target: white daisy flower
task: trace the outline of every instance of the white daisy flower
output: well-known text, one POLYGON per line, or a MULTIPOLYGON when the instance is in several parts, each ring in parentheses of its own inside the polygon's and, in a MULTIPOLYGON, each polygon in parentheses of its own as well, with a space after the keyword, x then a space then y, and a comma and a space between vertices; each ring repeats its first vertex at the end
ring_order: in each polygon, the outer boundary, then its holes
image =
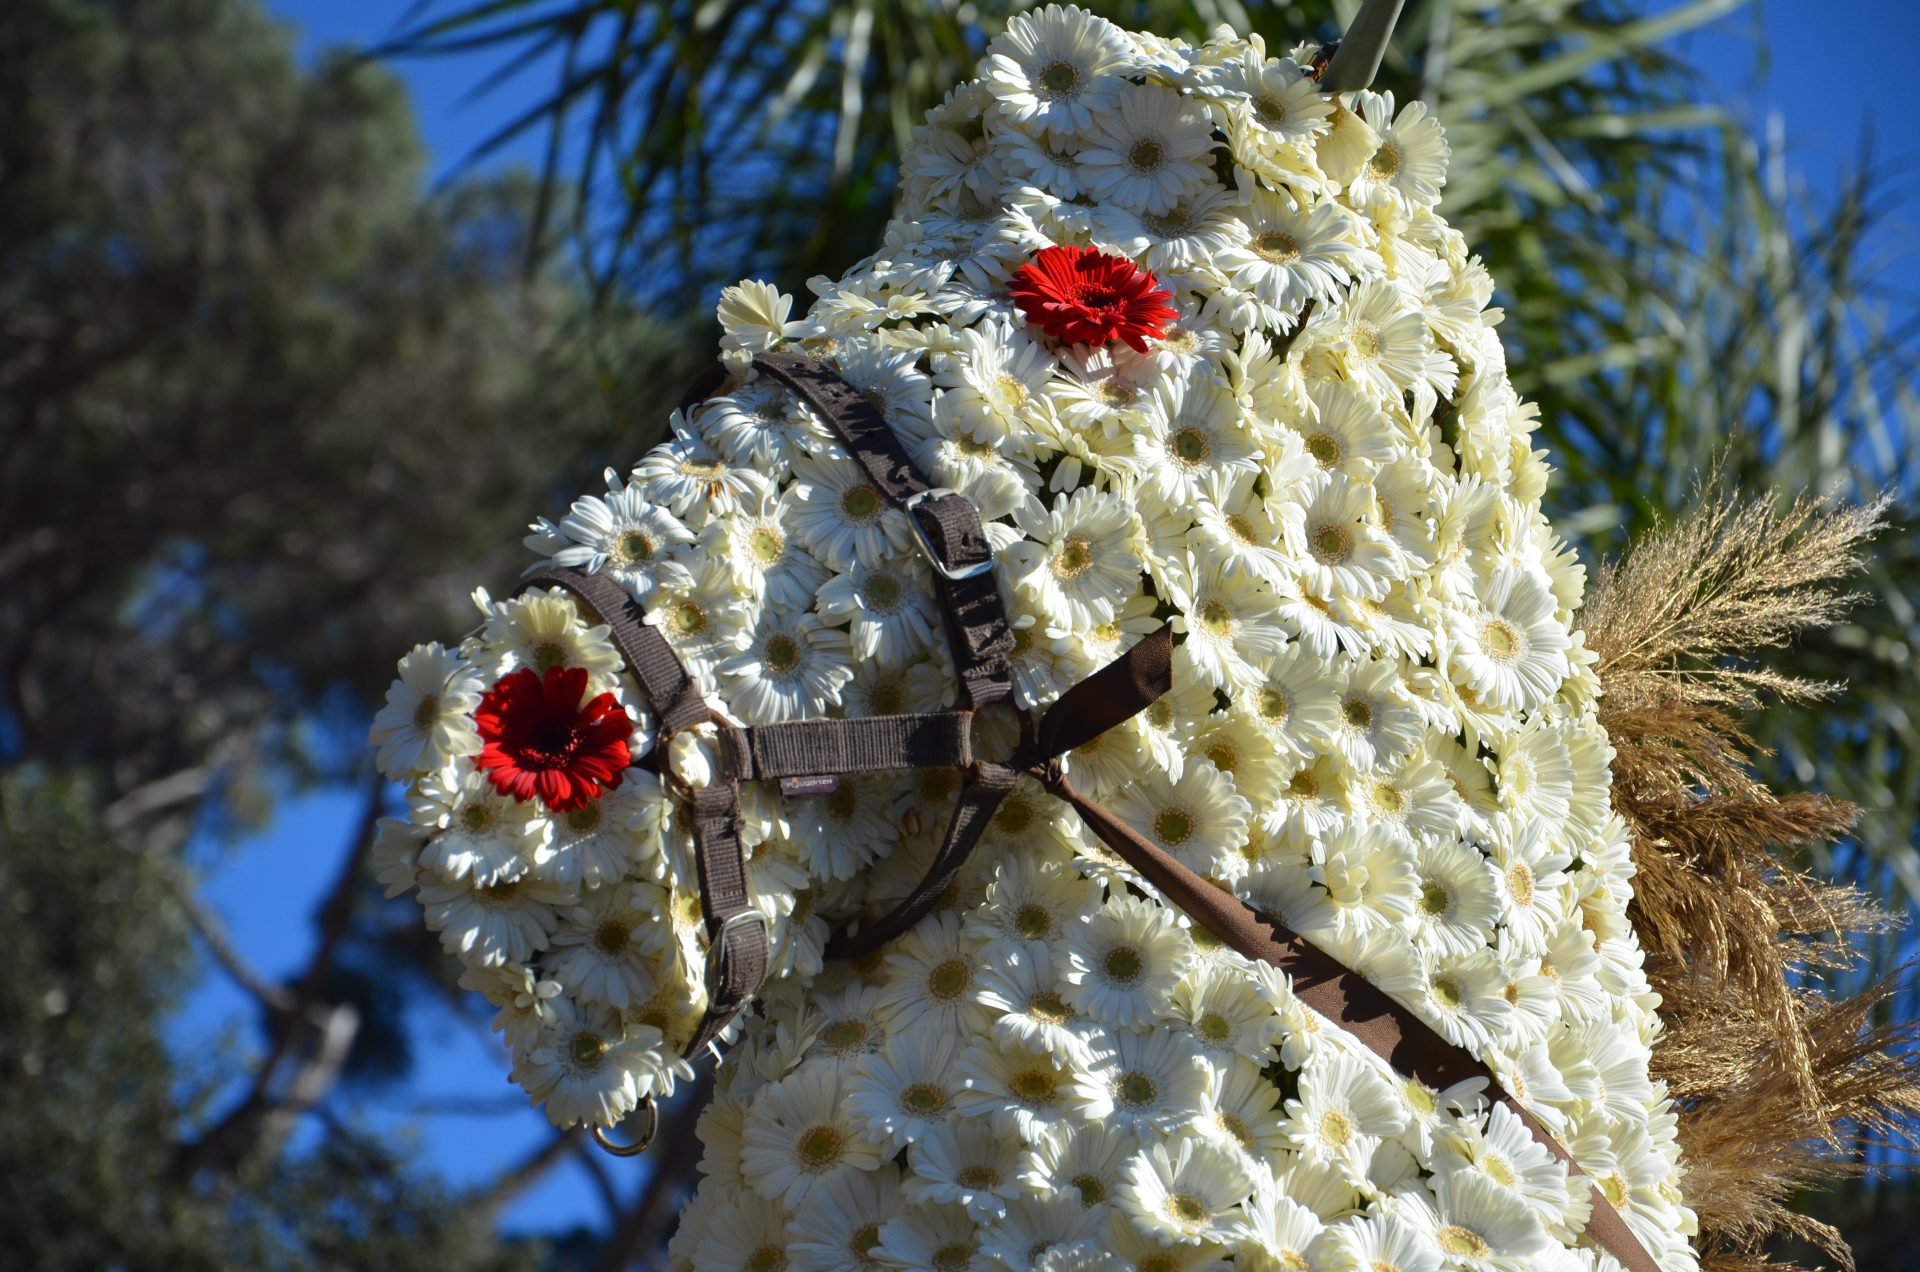
POLYGON ((1543 1223, 1555 1227, 1563 1225, 1569 1197, 1567 1167, 1538 1142, 1516 1114, 1504 1104, 1493 1105, 1486 1117, 1472 1116, 1454 1118, 1437 1140, 1436 1173, 1473 1172, 1487 1179, 1531 1210, 1543 1223))
POLYGON ((1131 1135, 1099 1122, 1066 1121, 1055 1135, 1034 1142, 1026 1152, 1022 1181, 1029 1188, 1041 1193, 1067 1196, 1089 1211, 1100 1211, 1116 1197, 1126 1162, 1135 1147, 1131 1135))
POLYGON ((1287 195, 1256 189, 1240 212, 1243 228, 1237 242, 1215 255, 1212 264, 1227 275, 1233 286, 1255 297, 1262 307, 1262 320, 1273 329, 1286 330, 1298 322, 1301 308, 1310 300, 1324 304, 1334 301, 1356 274, 1377 267, 1377 257, 1354 241, 1350 215, 1331 201, 1305 206, 1287 195))
POLYGON ((1125 33, 1111 23, 1074 5, 1049 5, 1042 10, 1014 15, 999 35, 989 43, 981 67, 981 80, 993 94, 997 109, 1018 127, 1067 136, 1086 132, 1126 86, 1121 75, 1132 63, 1125 33))
POLYGON ((843 774, 833 792, 785 800, 791 835, 799 861, 811 876, 829 880, 850 879, 895 841, 898 833, 888 816, 889 797, 877 776, 864 774, 843 774))
POLYGON ((1440 1250, 1422 1230, 1390 1210, 1347 1217, 1327 1227, 1315 1253, 1329 1268, 1363 1270, 1367 1272, 1441 1272, 1444 1266, 1440 1250))
POLYGON ((1337 754, 1321 756, 1298 767, 1280 792, 1275 804, 1261 813, 1261 825, 1270 832, 1291 835, 1295 842, 1309 841, 1341 822, 1345 815, 1346 791, 1350 781, 1348 770, 1337 754))
POLYGON ((958 1272, 988 1272, 988 1261, 980 1252, 980 1225, 959 1206, 908 1205, 904 1212, 886 1222, 880 1229, 880 1242, 875 1252, 886 1266, 904 1269, 954 1269, 958 1272))
POLYGON ((808 609, 831 573, 805 549, 788 528, 777 503, 760 510, 743 510, 740 514, 710 523, 700 540, 703 553, 724 556, 742 594, 764 597, 770 607, 787 612, 808 609))
POLYGON ((908 1146, 909 1171, 903 1181, 903 1194, 909 1202, 960 1205, 978 1222, 988 1222, 1005 1214, 1007 1200, 1017 1194, 1021 1151, 1017 1139, 999 1132, 986 1120, 962 1120, 937 1124, 908 1146))
POLYGON ((1471 610, 1458 610, 1451 616, 1448 667, 1455 680, 1474 687, 1480 699, 1496 710, 1528 712, 1551 698, 1570 669, 1567 657, 1569 637, 1557 617, 1555 597, 1533 572, 1503 566, 1493 571, 1478 590, 1477 603, 1471 610))
POLYGON ((888 1162, 869 1172, 849 1173, 829 1181, 811 1194, 808 1202, 788 1223, 788 1247, 801 1266, 817 1272, 882 1272, 888 1266, 877 1257, 881 1227, 905 1211, 898 1168, 888 1162))
POLYGON ((1215 1061, 1216 1067, 1224 1066, 1228 1057, 1239 1055, 1262 1064, 1268 1063, 1283 1031, 1270 1003, 1247 976, 1235 968, 1213 964, 1198 967, 1181 978, 1171 997, 1172 1012, 1187 1025, 1200 1049, 1215 1061))
POLYGON ((1062 1195, 1040 1197, 1016 1196, 1009 1204, 1005 1215, 989 1224, 982 1235, 981 1252, 1014 1272, 1092 1272, 1114 1266, 1095 1241, 1105 1228, 1104 1217, 1081 1207, 1075 1199, 1062 1195))
POLYGON ((1235 1244, 1235 1268, 1244 1266, 1254 1272, 1302 1272, 1315 1266, 1315 1259, 1308 1257, 1325 1225, 1313 1211, 1286 1196, 1282 1191, 1267 1183, 1256 1190, 1231 1228, 1235 1244))
POLYGON ((911 548, 912 532, 902 513, 892 507, 852 461, 801 456, 794 463, 795 484, 790 488, 792 526, 810 553, 836 572, 847 571, 857 562, 870 568, 911 548))
POLYGON ((609 626, 584 622, 581 608, 571 594, 559 588, 536 588, 501 602, 493 601, 485 588, 477 589, 471 597, 485 619, 475 657, 487 679, 495 681, 523 667, 542 675, 556 667, 584 667, 589 673, 590 692, 596 694, 612 687, 624 663, 609 639, 609 626))
POLYGON ((483 772, 465 764, 451 765, 420 780, 409 795, 409 819, 430 834, 420 852, 418 865, 438 878, 483 886, 524 876, 553 835, 553 826, 535 801, 519 801, 498 791, 483 772))
POLYGON ((920 1029, 975 1032, 987 1025, 986 1011, 973 1000, 981 965, 973 942, 962 934, 960 918, 949 910, 928 917, 891 943, 885 957, 886 979, 881 989, 880 1006, 891 1031, 906 1032, 920 1029))
POLYGON ((699 437, 730 464, 760 472, 782 481, 791 475, 791 462, 797 455, 816 452, 838 444, 830 430, 776 380, 762 376, 709 400, 694 411, 694 427, 699 437))
POLYGON ((808 1066, 763 1089, 754 1100, 742 1135, 741 1177, 760 1197, 799 1209, 820 1185, 849 1173, 873 1170, 880 1162, 879 1150, 860 1133, 845 1095, 845 1082, 832 1066, 808 1066))
POLYGON ((1346 195, 1355 206, 1363 206, 1377 198, 1388 198, 1406 210, 1438 204, 1445 181, 1450 148, 1441 125, 1429 115, 1425 101, 1409 101, 1395 117, 1392 93, 1362 95, 1357 105, 1378 138, 1377 148, 1348 186, 1346 195))
POLYGON ((644 621, 658 628, 706 691, 712 692, 713 664, 739 649, 749 634, 754 609, 736 593, 725 562, 716 557, 701 562, 695 572, 662 579, 650 603, 644 621))
POLYGON ((1363 773, 1409 755, 1424 737, 1424 729, 1418 714, 1411 706, 1390 663, 1367 661, 1355 664, 1341 675, 1339 685, 1339 714, 1334 743, 1353 769, 1363 773))
POLYGON ((1171 89, 1150 85, 1129 85, 1093 120, 1078 158, 1083 187, 1096 198, 1137 212, 1163 213, 1209 179, 1213 123, 1205 108, 1171 89))
POLYGON ((723 332, 721 347, 755 353, 773 348, 792 333, 795 324, 788 322, 794 300, 771 284, 757 280, 746 280, 722 289, 717 306, 717 317, 723 332))
POLYGON ((1481 949, 1462 956, 1435 955, 1411 1005, 1453 1045, 1484 1051, 1502 1033, 1513 1011, 1503 993, 1507 979, 1499 960, 1491 950, 1481 949))
POLYGON ((991 1036, 1002 1045, 1041 1047, 1060 1057, 1084 1057, 1089 1038, 1097 1031, 1090 1021, 1069 1002, 1056 970, 1056 958, 1052 950, 1042 950, 1037 954, 1004 948, 998 961, 989 957, 981 973, 976 1000, 992 1014, 991 1036))
POLYGON ((846 1098, 849 1110, 866 1134, 886 1152, 893 1153, 953 1117, 961 1084, 952 1067, 964 1048, 961 1038, 921 1031, 891 1033, 883 1049, 863 1055, 855 1063, 846 1098))
POLYGON ((1194 512, 1197 521, 1190 535, 1204 545, 1200 555, 1220 561, 1226 573, 1245 571, 1271 589, 1284 590, 1297 570, 1296 562, 1304 549, 1302 506, 1291 501, 1273 502, 1261 495, 1259 485, 1273 480, 1270 468, 1260 479, 1243 469, 1221 469, 1203 477, 1203 497, 1194 512))
POLYGON ((1286 59, 1267 59, 1259 46, 1252 46, 1223 65, 1214 83, 1221 98, 1228 103, 1233 153, 1270 182, 1285 180, 1299 162, 1298 148, 1328 128, 1333 104, 1303 67, 1286 59))
POLYGON ((1170 782, 1163 772, 1151 772, 1113 796, 1112 809, 1122 819, 1185 864, 1197 870, 1236 852, 1245 839, 1252 809, 1247 800, 1236 791, 1232 779, 1209 764, 1189 764, 1178 779, 1170 782))
POLYGON ((1044 513, 1015 510, 1014 519, 1028 541, 1015 544, 1004 557, 1017 585, 1031 591, 1049 619, 1062 628, 1084 628, 1111 621, 1119 605, 1138 592, 1141 560, 1131 549, 1136 521, 1125 503, 1089 488, 1081 488, 1044 513))
MULTIPOLYGON (((1100 904, 1100 890, 1059 860, 1033 861, 1011 854, 995 863, 993 880, 988 884, 985 901, 966 915, 964 931, 970 938, 984 942, 979 952, 988 972, 1000 964, 1051 969, 1051 951, 1060 947, 1074 919, 1091 913, 1100 904)), ((1011 1004, 997 1010, 1011 1010, 1011 1004)))
POLYGON ((1157 276, 1204 266, 1236 241, 1244 231, 1234 211, 1235 197, 1224 187, 1209 181, 1161 212, 1135 212, 1115 204, 1096 205, 1085 210, 1094 240, 1142 263, 1157 276))
POLYGON ((852 657, 859 661, 874 660, 886 666, 898 666, 915 660, 934 644, 939 615, 924 565, 909 556, 895 555, 870 563, 857 563, 818 589, 819 612, 830 619, 846 619, 852 657))
POLYGON ((1230 691, 1260 682, 1259 668, 1270 663, 1286 645, 1286 633, 1276 620, 1272 592, 1255 576, 1246 572, 1230 572, 1222 561, 1188 558, 1186 594, 1180 599, 1182 612, 1173 617, 1174 630, 1186 636, 1182 648, 1188 650, 1191 664, 1211 688, 1230 691))
POLYGON ((1181 1140, 1173 1147, 1157 1142, 1129 1160, 1119 1198, 1130 1219, 1143 1234, 1181 1243, 1229 1238, 1233 1233, 1232 1213, 1253 1190, 1253 1181, 1235 1156, 1205 1141, 1181 1140))
POLYGON ((1292 644, 1265 660, 1251 692, 1245 696, 1252 712, 1282 754, 1298 759, 1317 754, 1332 745, 1340 722, 1340 700, 1337 679, 1328 663, 1300 644, 1292 644))
POLYGON ((736 1205, 704 1226, 694 1254, 695 1266, 706 1272, 786 1272, 792 1265, 788 1257, 787 1232, 789 1217, 784 1207, 736 1205))
POLYGON ((385 704, 376 715, 369 734, 369 744, 378 748, 376 763, 383 775, 400 781, 439 768, 460 757, 478 754, 482 746, 471 717, 487 687, 479 672, 465 663, 457 654, 436 643, 417 645, 398 662, 398 679, 388 688, 385 704))
POLYGON ((1421 746, 1392 765, 1361 774, 1350 792, 1354 813, 1364 818, 1384 822, 1409 836, 1432 835, 1453 836, 1460 822, 1460 801, 1441 764, 1421 746))
POLYGON ((1029 433, 1028 421, 1056 364, 1047 349, 1025 332, 997 319, 954 333, 954 349, 934 378, 947 392, 936 403, 936 419, 950 411, 958 433, 974 433, 991 438, 1023 438, 1029 433))
POLYGON ((919 351, 872 345, 844 345, 836 350, 831 361, 842 378, 855 388, 868 403, 878 409, 894 430, 909 434, 923 433, 931 424, 933 381, 921 368, 919 351))
POLYGON ((1369 477, 1395 455, 1393 424, 1383 407, 1372 398, 1341 381, 1310 380, 1308 393, 1316 412, 1313 418, 1287 422, 1303 435, 1306 451, 1320 469, 1344 472, 1363 478, 1369 477))
POLYGON ((664 863, 658 849, 658 820, 665 803, 660 780, 649 772, 635 768, 624 771, 621 784, 577 808, 549 815, 550 837, 532 851, 534 878, 562 888, 601 888, 633 874, 651 874, 664 863))
POLYGON ((1105 1267, 1097 1265, 1088 1272, 1233 1272, 1232 1266, 1226 1262, 1227 1247, 1212 1240, 1201 1239, 1191 1242, 1169 1242, 1168 1238, 1143 1232, 1133 1221, 1126 1208, 1116 1205, 1110 1211, 1102 1243, 1112 1259, 1105 1267))
POLYGON ((819 1000, 817 1008, 809 1012, 798 1033, 812 1036, 806 1049, 809 1057, 820 1057, 840 1066, 851 1066, 887 1047, 894 1034, 883 1021, 879 1005, 879 990, 873 986, 856 981, 819 1000))
POLYGON ((1106 1122, 1140 1136, 1168 1133, 1189 1122, 1204 1095, 1210 1070, 1184 1039, 1170 1032, 1118 1033, 1092 1043, 1086 1064, 1075 1063, 1071 1096, 1084 1119, 1106 1122))
POLYGON ((575 500, 569 513, 557 525, 541 518, 524 541, 526 547, 545 556, 555 566, 608 574, 642 602, 650 596, 661 571, 677 569, 682 547, 694 541, 694 535, 676 516, 651 502, 639 488, 624 484, 611 468, 605 473, 609 488, 606 497, 588 496, 575 500))
POLYGON ((845 630, 825 626, 818 617, 808 613, 783 614, 770 610, 765 611, 743 650, 719 663, 719 670, 726 678, 727 702, 750 724, 766 724, 825 716, 828 706, 841 704, 841 688, 852 678, 851 643, 845 630))
POLYGON ((998 1131, 1030 1143, 1049 1137, 1067 1113, 1070 1077, 1060 1066, 1060 1060, 1042 1044, 976 1042, 961 1059, 954 1073, 963 1086, 956 1096, 956 1109, 962 1118, 987 1118, 998 1131))
POLYGON ((1333 930, 1342 940, 1394 929, 1412 917, 1418 897, 1406 839, 1381 823, 1347 823, 1313 846, 1315 864, 1309 876, 1325 888, 1324 904, 1301 914, 1302 930, 1333 930))
POLYGON ((1355 480, 1342 473, 1329 473, 1311 481, 1304 516, 1304 534, 1308 556, 1300 565, 1303 586, 1319 594, 1383 597, 1392 583, 1406 572, 1391 542, 1373 521, 1372 487, 1362 480, 1355 480))
POLYGON ((1139 470, 1144 490, 1174 508, 1190 508, 1206 494, 1205 478, 1221 469, 1257 470, 1258 462, 1253 437, 1243 425, 1236 400, 1219 385, 1196 376, 1189 378, 1169 377, 1157 385, 1143 412, 1144 427, 1132 434, 1133 456, 1130 463, 1139 470))
POLYGON ((753 469, 729 463, 700 440, 689 437, 674 437, 652 449, 633 470, 630 486, 650 502, 663 506, 685 521, 703 525, 709 517, 731 515, 742 507, 763 501, 773 493, 770 478, 753 469))
POLYGON ((1195 1116, 1194 1125, 1206 1139, 1235 1154, 1255 1177, 1267 1176, 1267 1164, 1285 1152, 1288 1146, 1279 1090, 1261 1073, 1261 1065, 1273 1060, 1271 1053, 1257 1061, 1231 1055, 1211 1068, 1207 1102, 1195 1116))
POLYGON ((1062 997, 1091 1020, 1118 1028, 1138 1029, 1162 1017, 1189 962, 1189 940, 1168 908, 1153 902, 1119 895, 1068 928, 1062 997))
POLYGON ((1236 701, 1227 711, 1214 713, 1190 744, 1195 758, 1203 758, 1232 780, 1236 791, 1256 805, 1267 804, 1291 775, 1293 767, 1284 754, 1274 749, 1266 730, 1236 701))
POLYGON ((623 1029, 614 1013, 598 1008, 577 1011, 565 999, 555 1000, 553 1024, 543 1028, 532 1046, 515 1054, 512 1076, 537 1102, 543 1102, 548 1119, 558 1128, 589 1124, 612 1127, 636 1107, 641 1094, 650 1093, 661 1075, 662 1038, 658 1031, 642 1024, 623 1029))
POLYGON ((1519 819, 1538 818, 1553 824, 1563 822, 1569 817, 1574 797, 1575 772, 1566 728, 1537 714, 1519 731, 1507 737, 1494 740, 1494 778, 1500 806, 1519 819))
POLYGON ((1378 135, 1363 115, 1351 108, 1367 95, 1354 93, 1333 97, 1330 102, 1331 111, 1326 120, 1326 128, 1314 137, 1315 152, 1318 165, 1333 183, 1340 185, 1353 181, 1360 169, 1378 148, 1378 135))
POLYGON ((1373 280, 1360 283, 1348 291, 1334 315, 1332 329, 1340 335, 1347 369, 1354 379, 1382 400, 1395 400, 1417 384, 1431 380, 1437 386, 1452 387, 1452 360, 1435 352, 1422 310, 1410 304, 1394 281, 1373 280))
POLYGON ((1489 850, 1503 903, 1501 921, 1509 950, 1538 957, 1545 953, 1553 933, 1568 917, 1566 894, 1570 885, 1566 873, 1573 859, 1557 842, 1550 824, 1536 817, 1511 825, 1511 832, 1493 837, 1489 850))
POLYGON ((580 1002, 603 1003, 622 1012, 635 1002, 644 1001, 653 992, 655 960, 639 938, 640 930, 653 922, 650 907, 635 907, 631 890, 610 886, 587 893, 581 904, 565 912, 550 937, 550 951, 543 963, 544 969, 580 1002))
POLYGON ((1287 1137, 1304 1156, 1342 1163, 1361 1170, 1381 1139, 1398 1134, 1406 1127, 1406 1114, 1389 1084, 1358 1058, 1343 1052, 1330 1053, 1323 1062, 1301 1069, 1298 1096, 1286 1101, 1287 1137))
POLYGON ((1433 1176, 1431 1183, 1443 1221, 1433 1238, 1452 1269, 1503 1269, 1529 1265, 1530 1256, 1540 1256, 1556 1244, 1547 1235, 1539 1219, 1489 1178, 1476 1172, 1461 1171, 1433 1176))
POLYGON ((1501 911, 1498 880, 1494 871, 1479 851, 1450 837, 1435 836, 1419 839, 1413 868, 1417 894, 1413 916, 1415 942, 1451 955, 1465 955, 1490 944, 1501 911))

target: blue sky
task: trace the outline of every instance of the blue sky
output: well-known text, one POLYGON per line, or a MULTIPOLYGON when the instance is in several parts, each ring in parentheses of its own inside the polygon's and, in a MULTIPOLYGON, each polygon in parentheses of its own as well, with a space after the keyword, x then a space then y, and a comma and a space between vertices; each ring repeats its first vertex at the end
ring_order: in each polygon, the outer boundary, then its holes
MULTIPOLYGON (((1911 176, 1917 151, 1908 124, 1920 106, 1920 79, 1911 63, 1920 45, 1920 7, 1907 0, 1861 0, 1842 7, 1829 0, 1772 0, 1761 13, 1740 13, 1682 41, 1679 47, 1706 68, 1726 102, 1762 132, 1771 113, 1782 118, 1790 165, 1816 195, 1854 163, 1864 124, 1875 120, 1879 161, 1890 177, 1883 190, 1894 211, 1880 239, 1888 284, 1920 296, 1920 254, 1913 250, 1920 213, 1920 187, 1911 176)), ((312 907, 335 873, 358 809, 354 792, 323 791, 284 802, 272 827, 222 853, 210 869, 207 900, 229 925, 236 945, 264 974, 281 976, 303 965, 312 907)), ((417 1071, 402 1090, 368 1104, 374 1123, 419 1135, 428 1161, 452 1184, 480 1182, 542 1141, 545 1118, 525 1107, 502 1113, 419 1111, 435 1104, 484 1105, 512 1097, 501 1054, 448 1011, 429 1007, 412 1021, 417 1071)), ((447 172, 553 79, 556 63, 537 63, 476 101, 469 92, 497 63, 496 53, 399 62, 395 68, 409 86, 436 177, 447 172)), ((269 7, 299 33, 299 49, 306 58, 329 44, 379 44, 406 7, 389 0, 270 0, 269 7)), ((596 1188, 580 1165, 567 1160, 503 1214, 509 1229, 545 1229, 603 1220, 596 1188)), ((211 971, 172 1024, 172 1035, 182 1047, 226 1031, 245 1038, 251 1003, 211 971)), ((541 139, 528 135, 495 155, 489 163, 536 163, 541 139)), ((624 1192, 640 1185, 645 1163, 607 1160, 608 1173, 624 1192)))

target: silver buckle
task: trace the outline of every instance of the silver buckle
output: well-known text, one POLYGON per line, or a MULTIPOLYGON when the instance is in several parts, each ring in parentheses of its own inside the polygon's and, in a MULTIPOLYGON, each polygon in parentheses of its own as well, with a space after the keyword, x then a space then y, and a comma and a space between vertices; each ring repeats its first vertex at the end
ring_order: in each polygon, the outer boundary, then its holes
POLYGON ((916 508, 923 502, 949 496, 960 496, 960 492, 947 487, 935 487, 917 492, 906 499, 902 506, 914 534, 918 548, 934 570, 949 580, 955 581, 973 578, 988 573, 994 566, 993 550, 989 541, 986 559, 972 565, 956 568, 948 566, 940 557, 922 524, 915 515, 916 508))
POLYGON ((716 982, 719 961, 723 955, 729 931, 737 924, 748 922, 757 922, 762 930, 762 935, 769 948, 768 957, 772 956, 770 926, 766 915, 751 906, 723 920, 718 930, 712 935, 706 955, 705 978, 709 988, 716 982))

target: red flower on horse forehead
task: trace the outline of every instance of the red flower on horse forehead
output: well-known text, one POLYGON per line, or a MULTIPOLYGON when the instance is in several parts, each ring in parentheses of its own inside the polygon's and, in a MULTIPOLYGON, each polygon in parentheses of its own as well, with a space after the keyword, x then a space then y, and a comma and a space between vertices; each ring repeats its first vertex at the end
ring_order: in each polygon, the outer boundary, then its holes
POLYGON ((633 723, 613 693, 606 692, 582 703, 589 679, 585 668, 552 667, 543 676, 526 668, 502 678, 485 694, 474 718, 484 747, 475 761, 497 790, 521 801, 536 798, 553 810, 563 812, 579 809, 617 785, 631 760, 628 743, 633 723))
POLYGON ((1044 248, 1014 274, 1009 291, 1026 318, 1055 340, 1067 344, 1103 345, 1117 338, 1138 352, 1145 353, 1147 339, 1161 337, 1167 322, 1177 317, 1169 292, 1160 288, 1154 276, 1125 258, 1087 247, 1064 245, 1044 248))

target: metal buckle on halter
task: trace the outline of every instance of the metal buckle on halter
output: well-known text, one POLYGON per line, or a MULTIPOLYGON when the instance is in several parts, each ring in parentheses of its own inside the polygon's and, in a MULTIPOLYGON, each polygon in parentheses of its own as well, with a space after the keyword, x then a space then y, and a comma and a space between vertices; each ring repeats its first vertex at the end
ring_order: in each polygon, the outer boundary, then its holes
POLYGON ((904 502, 902 507, 913 530, 918 547, 933 569, 949 580, 955 581, 973 578, 988 573, 994 566, 993 548, 988 544, 986 558, 974 564, 956 568, 946 564, 934 546, 924 526, 915 514, 917 507, 924 502, 949 496, 962 497, 958 491, 944 487, 934 487, 911 494, 904 502))
POLYGON ((706 956, 705 975, 710 994, 718 979, 719 963, 724 954, 728 933, 737 924, 756 921, 761 929, 763 939, 771 946, 770 924, 765 914, 754 908, 748 908, 725 918, 711 937, 706 956))

